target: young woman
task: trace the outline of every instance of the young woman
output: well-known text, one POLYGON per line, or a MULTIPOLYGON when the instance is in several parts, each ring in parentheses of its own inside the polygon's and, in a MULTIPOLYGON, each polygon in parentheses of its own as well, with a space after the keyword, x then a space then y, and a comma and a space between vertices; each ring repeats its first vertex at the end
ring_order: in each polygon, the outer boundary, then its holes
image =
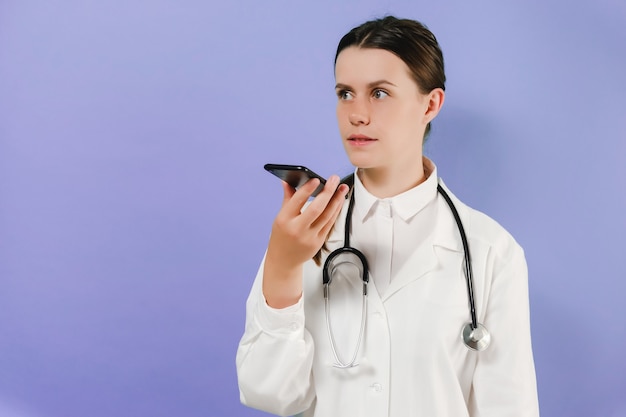
POLYGON ((246 327, 237 352, 237 368, 242 403, 276 414, 315 416, 534 417, 539 415, 530 336, 526 263, 522 249, 498 223, 458 201, 439 181, 436 166, 422 155, 422 143, 444 102, 445 76, 441 50, 433 34, 419 22, 388 17, 357 26, 340 40, 335 60, 338 127, 348 157, 356 168, 351 188, 332 175, 321 193, 307 205, 308 197, 320 183, 313 179, 296 191, 284 183, 284 202, 274 222, 266 254, 247 301, 246 327), (323 273, 330 253, 349 243, 359 250, 369 267, 364 278, 358 256, 346 254, 346 262, 332 260, 323 273), (471 254, 471 263, 465 257, 465 239, 471 254), (332 285, 326 288, 322 280, 330 275, 332 285), (454 219, 457 210, 461 227, 454 219))

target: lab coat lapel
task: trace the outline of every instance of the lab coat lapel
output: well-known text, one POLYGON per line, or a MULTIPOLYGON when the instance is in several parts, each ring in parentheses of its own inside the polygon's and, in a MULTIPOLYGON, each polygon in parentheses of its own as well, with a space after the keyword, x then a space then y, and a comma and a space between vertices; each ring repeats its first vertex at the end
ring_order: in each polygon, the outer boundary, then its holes
POLYGON ((419 246, 403 266, 399 272, 390 283, 382 298, 384 302, 395 293, 411 283, 426 275, 438 267, 439 262, 434 247, 433 242, 429 241, 419 246))
MULTIPOLYGON (((406 286, 423 277, 441 268, 443 263, 443 253, 439 251, 439 247, 455 252, 457 256, 462 257, 462 246, 454 218, 447 204, 440 195, 437 200, 436 225, 433 234, 421 244, 397 273, 382 297, 384 301, 406 286)), ((460 211, 459 203, 455 202, 460 211)))

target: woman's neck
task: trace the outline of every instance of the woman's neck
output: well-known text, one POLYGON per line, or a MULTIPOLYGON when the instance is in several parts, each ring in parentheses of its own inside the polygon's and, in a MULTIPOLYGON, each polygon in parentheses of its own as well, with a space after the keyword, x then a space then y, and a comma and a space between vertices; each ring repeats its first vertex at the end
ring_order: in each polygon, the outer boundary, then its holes
POLYGON ((425 181, 427 177, 422 159, 419 159, 415 164, 409 167, 359 168, 357 172, 362 183, 367 190, 373 195, 378 198, 387 198, 395 196, 415 187, 425 181))

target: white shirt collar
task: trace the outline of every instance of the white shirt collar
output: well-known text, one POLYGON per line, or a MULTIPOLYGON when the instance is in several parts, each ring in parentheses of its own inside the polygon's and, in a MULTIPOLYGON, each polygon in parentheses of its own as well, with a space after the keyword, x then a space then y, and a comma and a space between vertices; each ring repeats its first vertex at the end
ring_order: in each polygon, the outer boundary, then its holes
POLYGON ((435 199, 437 196, 437 188, 438 182, 437 169, 434 163, 426 157, 423 157, 424 172, 427 177, 425 181, 415 187, 393 197, 382 199, 377 198, 366 189, 355 171, 354 192, 356 193, 355 197, 355 212, 362 223, 369 216, 373 209, 379 202, 384 201, 389 203, 396 214, 405 222, 409 220, 435 199))

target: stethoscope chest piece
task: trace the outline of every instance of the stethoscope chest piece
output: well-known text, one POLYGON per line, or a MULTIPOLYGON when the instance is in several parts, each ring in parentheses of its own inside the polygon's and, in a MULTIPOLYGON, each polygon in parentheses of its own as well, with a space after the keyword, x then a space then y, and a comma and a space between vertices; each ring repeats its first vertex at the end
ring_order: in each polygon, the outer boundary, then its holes
POLYGON ((461 335, 464 343, 469 349, 476 351, 482 351, 486 349, 489 345, 491 341, 491 336, 489 332, 482 324, 478 323, 475 329, 470 321, 463 326, 461 335))

